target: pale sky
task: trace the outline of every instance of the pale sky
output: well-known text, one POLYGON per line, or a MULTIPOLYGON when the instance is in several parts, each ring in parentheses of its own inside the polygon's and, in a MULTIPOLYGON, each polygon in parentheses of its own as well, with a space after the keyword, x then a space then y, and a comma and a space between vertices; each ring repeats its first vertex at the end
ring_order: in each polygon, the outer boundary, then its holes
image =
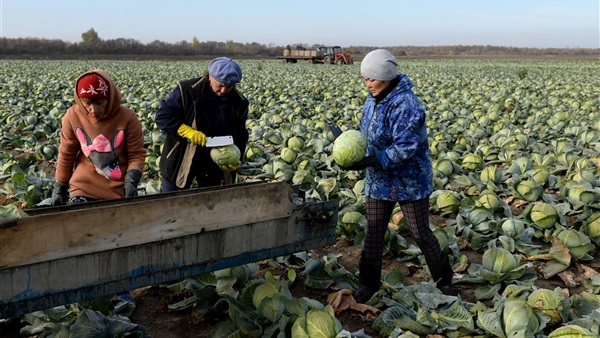
POLYGON ((144 0, 98 0, 86 1, 56 0, 0 0, 0 36, 8 38, 37 38, 58 39, 70 42, 81 42, 81 34, 93 28, 103 40, 122 38, 137 40, 144 44, 156 40, 171 43, 183 41, 191 42, 195 36, 201 42, 210 41, 270 44, 281 46, 303 43, 347 46, 412 46, 479 45, 544 48, 600 48, 600 0, 594 0, 431 0, 358 1, 268 0, 259 1, 245 0, 172 0, 166 1, 144 0))

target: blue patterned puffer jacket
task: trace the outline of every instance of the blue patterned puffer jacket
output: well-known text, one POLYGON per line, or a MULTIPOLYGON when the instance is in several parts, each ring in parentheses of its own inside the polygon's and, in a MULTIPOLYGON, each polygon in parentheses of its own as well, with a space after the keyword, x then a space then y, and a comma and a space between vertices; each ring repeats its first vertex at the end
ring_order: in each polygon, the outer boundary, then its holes
POLYGON ((408 201, 426 198, 431 194, 433 187, 433 177, 426 123, 426 114, 419 99, 412 91, 413 84, 406 74, 398 74, 400 82, 390 93, 377 104, 375 100, 370 93, 362 109, 361 132, 367 136, 368 142, 367 155, 377 156, 378 165, 367 168, 365 191, 365 195, 376 199, 394 201, 408 201))

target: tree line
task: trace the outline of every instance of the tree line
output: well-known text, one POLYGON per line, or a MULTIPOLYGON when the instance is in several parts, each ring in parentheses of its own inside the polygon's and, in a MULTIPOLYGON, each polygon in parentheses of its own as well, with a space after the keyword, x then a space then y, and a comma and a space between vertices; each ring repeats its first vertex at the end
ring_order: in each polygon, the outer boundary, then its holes
MULTIPOLYGON (((249 43, 241 43, 230 40, 224 42, 212 41, 200 42, 195 36, 191 42, 185 41, 174 43, 168 43, 156 40, 146 44, 134 39, 122 38, 105 40, 100 38, 97 32, 92 28, 81 35, 82 41, 77 43, 73 43, 55 39, 31 38, 0 38, 0 57, 5 58, 87 58, 91 57, 110 58, 158 58, 181 59, 208 58, 225 55, 240 58, 255 58, 270 59, 283 54, 284 46, 268 45, 255 42, 249 43)), ((593 48, 528 48, 482 45, 455 45, 451 46, 384 46, 398 57, 512 57, 554 56, 561 57, 598 57, 600 50, 593 48)), ((351 46, 344 48, 357 58, 380 46, 351 46)), ((317 46, 300 43, 289 46, 310 49, 317 46)))

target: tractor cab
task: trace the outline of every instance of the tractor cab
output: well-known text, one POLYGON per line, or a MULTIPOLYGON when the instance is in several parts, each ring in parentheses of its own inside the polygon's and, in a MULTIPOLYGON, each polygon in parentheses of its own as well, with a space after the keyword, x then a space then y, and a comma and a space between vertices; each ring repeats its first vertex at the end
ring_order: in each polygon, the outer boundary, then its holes
POLYGON ((349 52, 344 52, 340 46, 322 46, 320 47, 316 47, 315 49, 320 52, 324 53, 323 62, 325 64, 353 64, 353 58, 349 52))

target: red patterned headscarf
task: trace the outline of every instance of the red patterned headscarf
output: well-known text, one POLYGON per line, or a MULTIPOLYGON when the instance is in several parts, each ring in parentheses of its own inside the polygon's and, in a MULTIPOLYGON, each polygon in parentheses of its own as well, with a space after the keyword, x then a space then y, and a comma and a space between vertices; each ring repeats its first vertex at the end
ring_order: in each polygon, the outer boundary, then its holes
POLYGON ((108 98, 109 88, 107 81, 101 77, 96 74, 88 74, 83 77, 78 81, 77 88, 78 97, 83 98, 106 99, 108 98))

